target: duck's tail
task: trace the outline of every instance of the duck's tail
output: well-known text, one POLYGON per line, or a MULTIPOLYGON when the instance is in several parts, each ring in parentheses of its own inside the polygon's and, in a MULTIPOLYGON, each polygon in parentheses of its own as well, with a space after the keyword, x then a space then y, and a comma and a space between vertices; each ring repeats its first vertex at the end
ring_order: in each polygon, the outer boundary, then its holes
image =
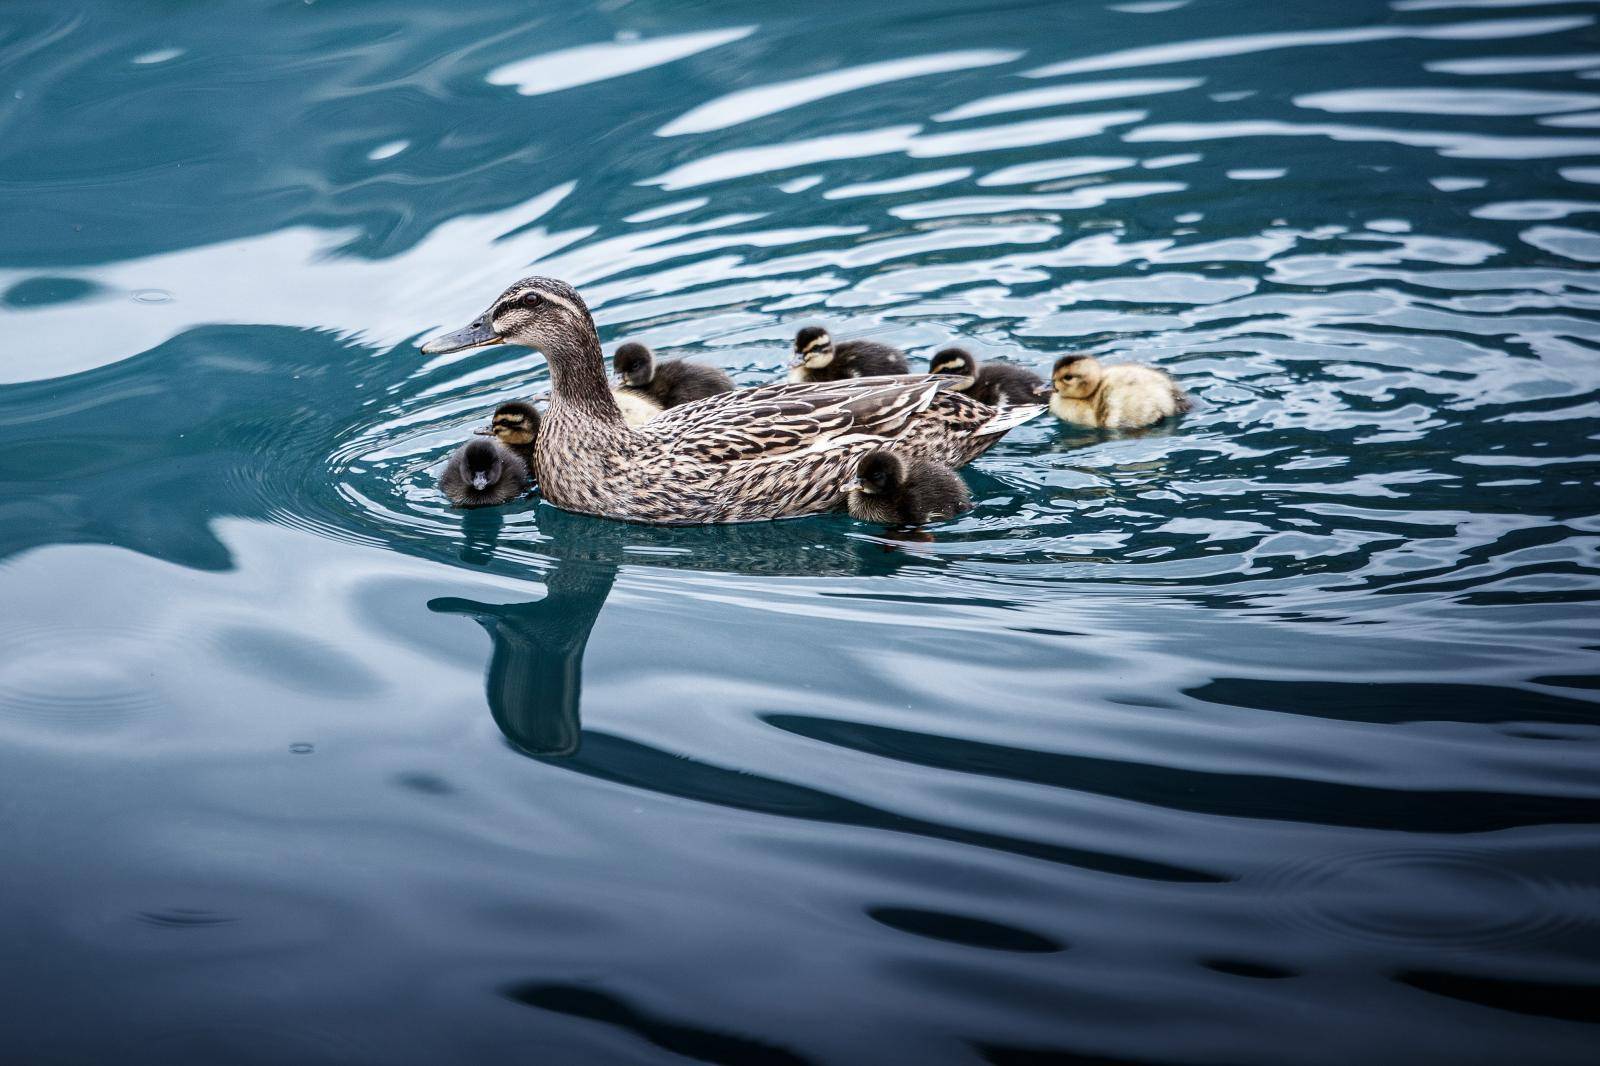
POLYGON ((974 431, 974 436, 980 437, 1004 434, 1048 410, 1044 405, 1031 404, 1026 405, 1002 407, 994 416, 974 431))

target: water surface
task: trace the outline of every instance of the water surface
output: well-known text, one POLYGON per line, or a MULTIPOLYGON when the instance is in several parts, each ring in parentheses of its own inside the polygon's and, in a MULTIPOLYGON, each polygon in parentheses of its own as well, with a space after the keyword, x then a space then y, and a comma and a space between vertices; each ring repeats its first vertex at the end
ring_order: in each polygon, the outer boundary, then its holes
POLYGON ((1339 2, 688 4, 288 3, 213 6, 11 3, 0 22, 0 821, 5 831, 1 1043, 16 1062, 1130 1063, 1593 1062, 1600 1037, 1600 710, 1596 709, 1600 430, 1600 13, 1591 3, 1339 2), (1066 351, 1162 365, 1198 400, 1183 422, 1129 435, 1030 423, 966 472, 978 509, 910 544, 837 516, 729 529, 649 529, 567 515, 537 501, 463 516, 433 491, 440 460, 496 403, 548 387, 542 357, 511 347, 425 358, 416 340, 474 316, 510 279, 539 271, 580 287, 609 347, 625 337, 727 368, 744 385, 777 377, 795 327, 814 320, 926 354, 952 341, 1044 370, 1066 351))

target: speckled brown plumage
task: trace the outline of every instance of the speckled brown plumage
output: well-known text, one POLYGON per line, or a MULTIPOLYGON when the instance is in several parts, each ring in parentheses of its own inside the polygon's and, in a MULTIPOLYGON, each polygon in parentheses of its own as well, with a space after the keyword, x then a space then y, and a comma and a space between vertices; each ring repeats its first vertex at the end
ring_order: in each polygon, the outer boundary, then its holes
POLYGON ((956 379, 926 376, 859 378, 824 384, 777 384, 722 394, 671 409, 637 429, 624 425, 608 388, 600 345, 585 304, 569 286, 549 278, 528 278, 510 287, 482 319, 423 348, 431 353, 508 339, 542 349, 551 365, 553 394, 538 436, 536 459, 543 495, 555 505, 577 512, 648 523, 685 524, 770 520, 833 510, 862 456, 876 448, 890 446, 907 459, 933 459, 958 468, 984 452, 1009 429, 1044 411, 1037 406, 999 412, 950 388, 956 379))

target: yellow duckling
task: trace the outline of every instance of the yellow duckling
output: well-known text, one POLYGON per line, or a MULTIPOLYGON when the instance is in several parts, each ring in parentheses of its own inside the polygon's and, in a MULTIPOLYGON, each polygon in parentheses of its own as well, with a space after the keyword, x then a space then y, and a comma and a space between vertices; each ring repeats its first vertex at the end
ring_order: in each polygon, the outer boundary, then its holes
POLYGON ((1092 356, 1068 355, 1058 360, 1053 369, 1051 386, 1040 386, 1040 394, 1050 394, 1049 409, 1058 419, 1079 426, 1108 429, 1130 429, 1146 427, 1189 410, 1191 403, 1169 375, 1154 368, 1132 364, 1105 366, 1092 356))
POLYGON ((611 390, 613 399, 626 425, 630 427, 642 426, 664 410, 663 406, 646 391, 624 385, 615 387, 611 390))

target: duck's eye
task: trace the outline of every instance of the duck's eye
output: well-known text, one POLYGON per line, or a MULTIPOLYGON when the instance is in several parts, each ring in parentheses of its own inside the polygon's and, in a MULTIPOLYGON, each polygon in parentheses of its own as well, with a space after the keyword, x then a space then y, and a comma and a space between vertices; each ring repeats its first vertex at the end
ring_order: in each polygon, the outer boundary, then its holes
POLYGON ((519 301, 522 306, 529 309, 537 308, 542 303, 542 298, 539 293, 530 291, 522 295, 519 301))

